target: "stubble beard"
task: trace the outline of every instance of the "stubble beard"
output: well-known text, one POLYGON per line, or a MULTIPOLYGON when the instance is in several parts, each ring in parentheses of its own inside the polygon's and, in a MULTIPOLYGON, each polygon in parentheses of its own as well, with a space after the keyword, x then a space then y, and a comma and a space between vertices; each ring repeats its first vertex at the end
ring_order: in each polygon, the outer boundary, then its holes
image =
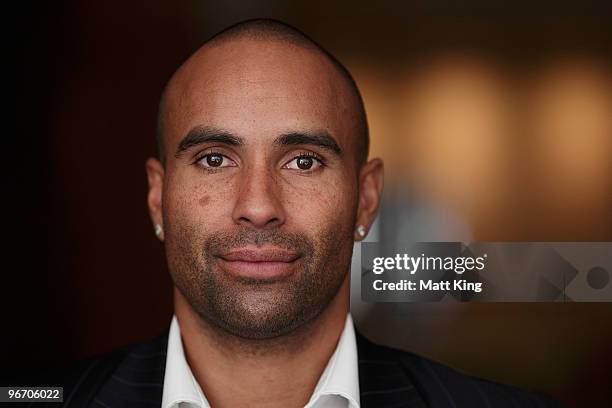
POLYGON ((349 270, 353 244, 339 224, 334 224, 318 235, 321 239, 316 241, 301 233, 282 232, 278 229, 258 230, 243 228, 229 232, 220 232, 204 236, 191 226, 180 227, 176 236, 180 239, 167 239, 170 270, 174 283, 192 308, 203 321, 226 333, 239 338, 257 340, 271 339, 288 334, 309 323, 322 313, 336 295, 349 270), (217 254, 247 245, 261 246, 270 245, 297 252, 301 255, 294 263, 294 270, 287 276, 275 281, 264 281, 253 279, 242 279, 228 273, 219 267, 217 254))

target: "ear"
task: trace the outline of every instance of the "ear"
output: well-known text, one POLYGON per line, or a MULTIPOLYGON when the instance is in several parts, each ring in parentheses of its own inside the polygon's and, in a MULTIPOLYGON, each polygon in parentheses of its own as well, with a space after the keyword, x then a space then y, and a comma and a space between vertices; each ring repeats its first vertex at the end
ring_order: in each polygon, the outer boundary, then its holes
POLYGON ((163 225, 162 202, 162 197, 164 174, 164 169, 160 161, 154 158, 149 158, 146 162, 146 170, 149 188, 147 198, 147 202, 151 219, 152 220, 155 232, 159 239, 163 241, 164 237, 163 225))
POLYGON ((383 187, 384 173, 383 163, 381 159, 377 158, 371 160, 362 166, 359 177, 359 203, 356 222, 357 228, 354 235, 357 241, 364 239, 376 216, 380 202, 383 187), (363 228, 363 235, 358 232, 361 225, 363 228))

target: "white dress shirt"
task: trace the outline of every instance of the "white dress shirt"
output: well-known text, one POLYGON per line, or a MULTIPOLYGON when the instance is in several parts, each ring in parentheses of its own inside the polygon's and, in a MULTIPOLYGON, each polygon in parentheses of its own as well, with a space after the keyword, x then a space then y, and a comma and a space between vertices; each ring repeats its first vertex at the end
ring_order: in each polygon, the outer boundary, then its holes
MULTIPOLYGON (((345 325, 337 346, 333 354, 329 360, 320 378, 310 399, 304 408, 359 408, 359 400, 358 361, 355 332, 351 316, 347 314, 345 325)), ((180 328, 176 316, 173 316, 170 328, 163 388, 162 408, 210 408, 210 405, 194 376, 186 360, 181 339, 180 328)))

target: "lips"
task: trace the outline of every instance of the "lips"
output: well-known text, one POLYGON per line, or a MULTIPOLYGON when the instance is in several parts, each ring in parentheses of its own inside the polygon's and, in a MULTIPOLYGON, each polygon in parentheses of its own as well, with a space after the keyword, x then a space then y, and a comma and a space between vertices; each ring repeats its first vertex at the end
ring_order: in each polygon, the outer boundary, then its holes
POLYGON ((275 247, 267 248, 243 248, 232 250, 218 256, 220 266, 229 273, 236 276, 245 278, 261 280, 277 280, 291 273, 295 261, 300 257, 298 253, 275 247))

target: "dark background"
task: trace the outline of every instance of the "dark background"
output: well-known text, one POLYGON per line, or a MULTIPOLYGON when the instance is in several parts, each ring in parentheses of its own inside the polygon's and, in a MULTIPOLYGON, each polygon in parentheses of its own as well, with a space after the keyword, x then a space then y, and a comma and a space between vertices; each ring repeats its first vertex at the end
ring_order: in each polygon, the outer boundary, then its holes
MULTIPOLYGON (((372 153, 387 160, 387 209, 394 206, 409 215, 420 214, 415 208, 444 207, 464 226, 455 237, 494 241, 612 241, 611 126, 605 119, 610 99, 610 16, 603 3, 540 3, 509 6, 490 2, 459 7, 453 2, 290 2, 272 1, 180 2, 61 1, 26 5, 5 14, 5 66, 10 66, 5 85, 6 114, 2 167, 5 209, 3 225, 4 251, 0 385, 15 385, 34 370, 65 365, 76 359, 156 335, 168 324, 172 311, 171 287, 161 245, 154 236, 147 211, 144 160, 155 153, 154 133, 157 102, 164 83, 179 65, 208 36, 234 22, 253 17, 276 17, 298 26, 346 62, 362 88, 372 128, 372 153), (504 141, 462 161, 438 158, 440 139, 455 152, 482 145, 481 140, 461 139, 458 129, 432 129, 429 110, 443 123, 453 95, 465 88, 465 100, 485 95, 464 134, 504 141), (482 130, 477 125, 500 113, 487 111, 489 98, 512 105, 501 110, 521 132, 482 130), (565 125, 567 111, 593 119, 596 127, 565 125), (420 83, 428 90, 410 97, 420 83), (574 146, 590 146, 578 154, 574 146), (571 102, 585 100, 575 110, 571 102), (446 140, 445 131, 458 137, 446 140)), ((470 373, 548 392, 575 406, 594 406, 612 401, 609 383, 612 379, 612 304, 472 304, 447 307, 440 305, 380 305, 355 316, 358 327, 373 339, 412 350, 453 365, 470 373)), ((436 227, 451 230, 451 224, 442 222, 436 227)), ((425 221, 424 231, 436 229, 425 221)))

